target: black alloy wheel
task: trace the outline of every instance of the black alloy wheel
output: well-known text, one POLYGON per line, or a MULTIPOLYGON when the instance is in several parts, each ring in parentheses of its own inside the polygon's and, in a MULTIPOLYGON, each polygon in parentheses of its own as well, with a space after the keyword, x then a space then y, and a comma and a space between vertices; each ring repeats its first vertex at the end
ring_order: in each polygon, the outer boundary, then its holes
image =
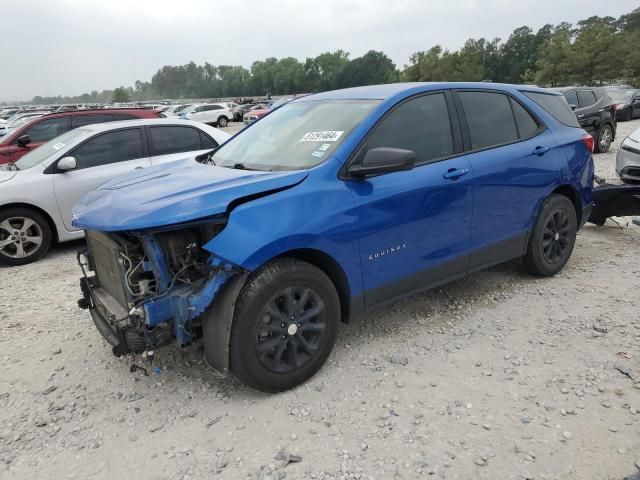
POLYGON ((543 229, 542 244, 543 254, 546 260, 551 264, 555 263, 564 258, 567 250, 571 244, 570 233, 570 223, 569 216, 564 210, 557 210, 549 217, 543 229))
POLYGON ((259 359, 262 365, 271 372, 280 373, 292 372, 308 363, 317 352, 327 331, 326 311, 324 303, 316 291, 308 287, 294 286, 283 289, 274 296, 261 312, 255 331, 255 348, 259 359))
MULTIPOLYGON (((324 364, 334 345, 341 316, 340 300, 334 284, 320 268, 301 260, 290 258, 278 258, 266 264, 251 275, 242 288, 235 303, 229 343, 229 365, 237 376, 251 387, 266 392, 279 392, 295 387, 312 377, 324 364)), ((208 341, 205 328, 205 357, 209 344, 214 345, 214 340, 208 341)))
POLYGON ((576 210, 571 200, 564 195, 552 194, 544 202, 530 235, 523 263, 530 273, 540 276, 553 276, 563 268, 570 258, 575 242, 578 224, 576 210))

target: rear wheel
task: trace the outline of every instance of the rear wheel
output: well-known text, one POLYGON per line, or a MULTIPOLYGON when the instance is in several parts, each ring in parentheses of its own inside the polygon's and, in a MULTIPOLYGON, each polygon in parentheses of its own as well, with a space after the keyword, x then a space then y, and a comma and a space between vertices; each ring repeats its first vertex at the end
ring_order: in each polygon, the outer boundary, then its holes
POLYGON ((597 153, 604 153, 608 151, 610 147, 613 140, 613 127, 609 124, 604 124, 600 129, 597 136, 595 148, 597 153))
POLYGON ((49 249, 52 237, 51 229, 47 220, 40 214, 27 208, 10 208, 0 212, 0 264, 11 266, 18 266, 33 262, 43 257, 49 249))
POLYGON ((577 230, 577 217, 573 203, 564 195, 552 194, 545 202, 531 234, 526 254, 524 260, 524 264, 531 274, 542 276, 553 276, 561 270, 570 258, 575 242, 577 230))
POLYGON ((314 375, 325 362, 331 351, 335 342, 340 315, 340 307, 337 292, 330 279, 317 267, 302 261, 283 258, 267 264, 254 275, 243 288, 236 303, 230 341, 230 362, 232 370, 239 378, 252 387, 265 392, 283 391, 299 385, 314 375))
POLYGON ((226 127, 228 124, 228 118, 224 116, 222 116, 218 118, 217 122, 217 126, 222 127, 226 127))

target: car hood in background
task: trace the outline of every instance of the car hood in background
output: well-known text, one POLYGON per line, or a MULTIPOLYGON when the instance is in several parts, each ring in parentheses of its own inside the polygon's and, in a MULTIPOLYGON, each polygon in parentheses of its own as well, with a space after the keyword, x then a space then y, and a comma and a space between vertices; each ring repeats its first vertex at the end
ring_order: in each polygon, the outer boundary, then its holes
POLYGON ((259 118, 265 115, 270 112, 271 109, 267 109, 269 108, 265 109, 253 110, 245 112, 245 115, 255 115, 259 118))
POLYGON ((15 176, 17 172, 14 170, 10 170, 4 169, 0 166, 0 183, 7 181, 11 179, 15 176))
POLYGON ((264 194, 293 186, 301 182, 307 175, 307 171, 265 172, 234 169, 205 165, 195 162, 182 161, 134 172, 129 175, 111 180, 85 196, 73 209, 73 226, 88 230, 110 231, 139 230, 181 223, 225 213, 232 202, 250 196, 264 194))
POLYGON ((638 128, 628 135, 627 139, 632 141, 633 142, 640 143, 640 128, 638 128))

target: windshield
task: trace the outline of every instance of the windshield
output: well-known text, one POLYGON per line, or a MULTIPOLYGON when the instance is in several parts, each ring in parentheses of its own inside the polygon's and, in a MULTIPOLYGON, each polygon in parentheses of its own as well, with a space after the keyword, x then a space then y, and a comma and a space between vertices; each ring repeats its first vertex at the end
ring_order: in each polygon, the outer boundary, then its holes
POLYGON ((33 150, 21 157, 15 164, 20 170, 25 170, 39 164, 56 152, 70 144, 76 142, 78 138, 82 137, 90 133, 92 131, 87 129, 77 128, 61 135, 33 150))
POLYGON ((7 127, 11 128, 12 127, 16 127, 40 117, 44 115, 45 114, 36 114, 32 115, 26 115, 18 118, 9 123, 7 123, 7 127))
POLYGON ((630 101, 633 95, 634 90, 612 90, 607 92, 611 99, 618 103, 626 103, 630 101))
POLYGON ((191 105, 183 109, 180 113, 183 114, 189 114, 199 106, 201 105, 197 104, 195 105, 191 105))
POLYGON ((275 109, 292 100, 294 99, 290 97, 286 98, 282 98, 274 102, 274 103, 268 108, 275 109))
POLYGON ((309 101, 297 103, 290 103, 273 112, 220 147, 215 153, 213 159, 218 166, 256 170, 296 170, 310 168, 326 160, 379 101, 375 100, 331 100, 329 101, 309 101))

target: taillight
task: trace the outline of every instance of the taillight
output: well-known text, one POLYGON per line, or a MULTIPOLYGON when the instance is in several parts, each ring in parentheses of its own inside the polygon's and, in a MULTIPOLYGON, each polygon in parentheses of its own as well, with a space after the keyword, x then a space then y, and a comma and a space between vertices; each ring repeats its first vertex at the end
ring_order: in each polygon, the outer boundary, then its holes
POLYGON ((612 104, 611 107, 612 113, 616 113, 617 109, 617 104, 612 104))
POLYGON ((589 152, 593 153, 594 149, 594 138, 589 134, 585 133, 582 138, 584 143, 589 151, 589 152))

